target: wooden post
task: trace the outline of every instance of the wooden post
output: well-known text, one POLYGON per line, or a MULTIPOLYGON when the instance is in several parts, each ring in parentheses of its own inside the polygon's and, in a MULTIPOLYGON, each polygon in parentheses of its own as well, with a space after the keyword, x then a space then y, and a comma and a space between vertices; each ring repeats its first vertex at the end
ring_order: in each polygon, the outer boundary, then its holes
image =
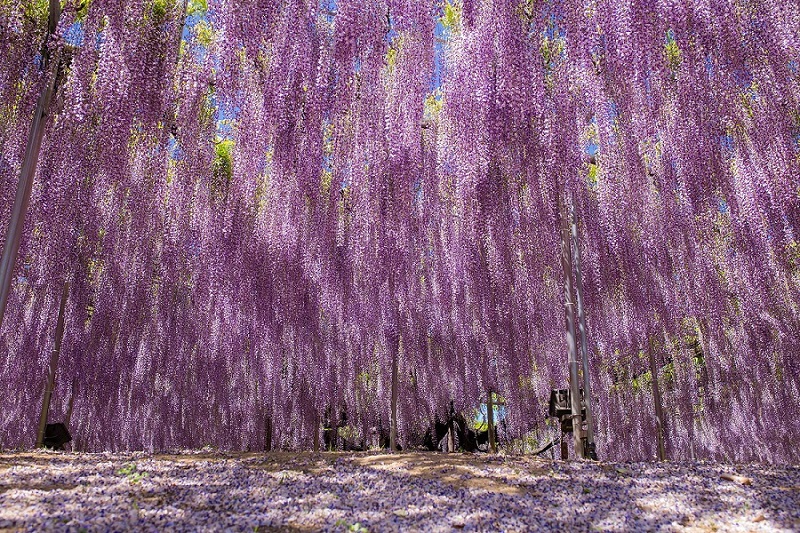
POLYGON ((43 446, 52 393, 54 388, 56 374, 62 341, 63 340, 65 316, 65 309, 68 297, 70 284, 66 281, 63 287, 55 333, 54 347, 51 354, 42 407, 37 434, 36 447, 41 447, 43 446))
POLYGON ((564 197, 559 200, 559 207, 561 222, 561 259, 564 278, 564 287, 566 334, 569 368, 569 381, 571 397, 572 419, 573 434, 576 457, 583 458, 581 401, 579 386, 576 338, 575 334, 574 303, 574 295, 572 281, 572 256, 570 242, 570 224, 564 197))
MULTIPOLYGON (((0 327, 2 325, 13 278, 13 272, 19 249, 26 216, 30 200, 33 181, 36 171, 47 117, 55 89, 56 80, 58 75, 58 56, 52 62, 45 52, 42 60, 43 70, 47 70, 54 63, 47 81, 38 100, 31 124, 23 162, 20 173, 16 195, 0 264, 0 327)), ((55 32, 61 12, 59 0, 49 0, 49 22, 47 38, 55 32)))
POLYGON ((589 370, 586 321, 583 303, 582 267, 581 254, 577 230, 577 216, 573 201, 570 205, 572 243, 574 247, 574 258, 576 278, 575 290, 576 294, 579 332, 580 332, 582 367, 584 393, 586 408, 586 449, 583 454, 592 459, 597 460, 594 438, 594 422, 592 408, 591 382, 589 370))
POLYGON ((488 437, 489 442, 488 444, 490 453, 497 453, 497 447, 494 423, 494 412, 493 394, 491 390, 488 392, 487 411, 488 437))
POLYGON ((666 460, 664 416, 660 388, 658 382, 658 370, 655 362, 655 358, 653 352, 653 340, 651 336, 648 339, 648 352, 655 409, 658 452, 658 457, 661 462, 666 460))
POLYGON ((265 421, 265 451, 268 452, 272 450, 272 421, 271 416, 267 415, 265 421))

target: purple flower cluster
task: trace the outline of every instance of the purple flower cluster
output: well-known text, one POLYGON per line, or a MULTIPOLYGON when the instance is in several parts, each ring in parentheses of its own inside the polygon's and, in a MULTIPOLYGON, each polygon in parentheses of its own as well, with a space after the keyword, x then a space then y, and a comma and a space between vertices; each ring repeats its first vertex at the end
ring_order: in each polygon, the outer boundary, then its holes
MULTIPOLYGON (((390 424, 393 367, 397 369, 400 442, 411 442, 436 417, 477 407, 490 389, 505 399, 507 413, 500 437, 509 440, 543 429, 548 392, 567 385, 558 202, 570 198, 577 212, 598 447, 602 456, 621 460, 648 459, 657 453, 652 381, 661 385, 669 457, 797 463, 800 425, 800 249, 800 12, 794 2, 713 0, 488 2, 437 0, 339 0, 335 3, 294 0, 97 0, 67 3, 51 47, 61 50, 58 89, 49 117, 9 307, 0 330, 0 389, 0 440, 0 448, 32 446, 62 287, 71 284, 51 420, 68 418, 77 450, 128 450, 212 445, 237 450, 263 449, 270 426, 272 447, 310 448, 322 424, 346 411, 348 431, 366 441, 390 424)), ((38 68, 47 23, 36 2, 0 2, 0 233, 5 234, 34 104, 47 75, 38 68)))

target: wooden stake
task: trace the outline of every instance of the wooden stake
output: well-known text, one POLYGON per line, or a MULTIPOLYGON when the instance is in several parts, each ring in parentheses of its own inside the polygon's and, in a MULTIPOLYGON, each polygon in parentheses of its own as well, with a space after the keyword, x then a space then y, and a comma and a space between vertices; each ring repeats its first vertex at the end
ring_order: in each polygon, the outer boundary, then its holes
MULTIPOLYGON (((13 278, 13 270, 16 262, 31 194, 33 181, 36 171, 48 113, 55 90, 59 60, 57 56, 52 63, 47 55, 43 53, 43 69, 46 70, 54 63, 50 76, 41 93, 33 116, 13 208, 0 264, 0 327, 2 325, 13 278)), ((55 32, 61 12, 59 0, 50 0, 49 22, 47 39, 55 32)))
POLYGON ((658 380, 658 370, 655 362, 655 358, 653 352, 653 340, 651 336, 648 339, 648 352, 655 409, 657 437, 658 453, 658 457, 661 462, 666 460, 665 440, 664 417, 662 406, 662 400, 658 380))
POLYGON ((488 394, 487 409, 487 416, 489 447, 489 453, 497 453, 497 447, 494 424, 494 412, 493 394, 491 389, 488 394))
POLYGON ((45 389, 43 402, 37 434, 36 447, 42 447, 44 443, 45 432, 47 423, 52 394, 54 387, 57 368, 64 331, 65 313, 65 309, 68 297, 70 284, 66 281, 63 287, 56 327, 54 347, 51 355, 45 389))
POLYGON ((561 246, 562 250, 561 259, 565 283, 564 287, 566 334, 568 353, 572 416, 573 437, 576 456, 580 458, 584 457, 582 437, 582 427, 581 402, 579 386, 576 337, 575 332, 574 305, 574 295, 572 281, 572 256, 570 242, 570 226, 568 214, 564 198, 560 198, 559 207, 561 222, 561 246))

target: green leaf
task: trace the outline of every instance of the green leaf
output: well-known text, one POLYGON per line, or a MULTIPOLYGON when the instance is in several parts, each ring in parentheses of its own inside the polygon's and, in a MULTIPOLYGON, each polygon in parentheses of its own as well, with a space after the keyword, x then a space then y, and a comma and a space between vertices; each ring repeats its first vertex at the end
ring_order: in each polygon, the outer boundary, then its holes
POLYGON ((209 47, 214 41, 215 35, 212 26, 206 20, 202 20, 195 25, 194 30, 198 44, 205 47, 209 47))
POLYGON ((190 0, 187 7, 187 16, 204 16, 207 12, 208 9, 207 0, 190 0))
POLYGON ((461 27, 462 11, 462 5, 458 2, 450 2, 449 0, 444 3, 443 10, 443 14, 440 20, 446 30, 456 31, 461 27))

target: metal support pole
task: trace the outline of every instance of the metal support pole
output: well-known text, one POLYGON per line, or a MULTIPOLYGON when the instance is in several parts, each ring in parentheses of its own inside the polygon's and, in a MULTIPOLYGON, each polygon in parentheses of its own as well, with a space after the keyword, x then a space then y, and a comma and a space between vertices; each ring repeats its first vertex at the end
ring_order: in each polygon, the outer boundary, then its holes
POLYGON ((51 356, 46 383, 42 408, 38 427, 37 436, 36 447, 43 447, 51 399, 54 386, 61 346, 64 332, 65 314, 65 309, 68 297, 70 284, 65 282, 63 288, 59 311, 57 321, 54 346, 51 356))
POLYGON ((559 202, 559 207, 561 222, 561 259, 564 276, 564 285, 566 336, 569 359, 569 371, 574 445, 576 456, 580 458, 584 457, 582 437, 582 423, 580 391, 578 373, 577 348, 575 330, 574 305, 574 294, 572 282, 572 256, 570 242, 570 226, 567 207, 563 196, 559 202))
POLYGON ((320 444, 319 436, 320 432, 320 424, 319 415, 317 414, 314 419, 313 448, 314 453, 318 453, 320 444))
POLYGON ((448 414, 447 432, 447 436, 446 447, 447 453, 455 453, 455 434, 454 421, 455 413, 454 408, 452 400, 450 403, 450 408, 448 414))
POLYGON ((447 453, 455 453, 455 437, 452 419, 448 424, 447 439, 447 446, 446 444, 447 453))
POLYGON ((658 452, 658 457, 660 461, 666 461, 666 456, 664 418, 660 388, 658 382, 658 369, 655 362, 655 358, 653 352, 653 340, 651 336, 648 339, 648 355, 650 367, 656 419, 656 425, 658 452))
MULTIPOLYGON (((71 420, 73 412, 75 398, 77 393, 77 382, 73 380, 70 397, 69 399, 64 423, 70 433, 72 433, 72 429, 71 420)), ((71 443, 68 443, 70 451, 75 451, 79 448, 77 443, 74 438, 71 443)))
POLYGON ((272 420, 271 416, 267 415, 265 419, 265 443, 264 449, 267 453, 272 450, 272 420))
POLYGON ((71 422, 75 398, 77 393, 77 382, 73 381, 71 393, 68 405, 64 423, 68 430, 72 427, 71 422))
POLYGON ((390 438, 390 451, 393 453, 397 451, 397 414, 398 392, 398 369, 399 347, 395 344, 392 362, 391 385, 391 399, 390 438))
POLYGON ((402 341, 399 328, 399 309, 394 301, 395 291, 395 280, 394 275, 390 273, 388 277, 390 297, 391 313, 392 320, 386 336, 392 358, 391 379, 390 420, 390 452, 394 454, 397 450, 397 432, 398 426, 397 415, 398 393, 398 376, 399 358, 402 341))
MULTIPOLYGON (((36 171, 48 112, 55 90, 55 85, 58 73, 58 58, 56 57, 48 79, 38 100, 32 120, 14 204, 0 263, 0 327, 2 327, 5 312, 11 289, 14 268, 18 254, 23 230, 30 199, 33 181, 36 171)), ((61 12, 59 0, 50 0, 48 37, 55 32, 61 12)), ((50 68, 51 61, 47 54, 43 54, 43 70, 50 68)))
POLYGON ((497 453, 497 447, 494 420, 494 409, 493 394, 490 389, 488 394, 487 409, 488 441, 489 453, 497 453))
POLYGON ((447 414, 447 442, 446 446, 447 450, 447 453, 452 453, 456 451, 456 434, 455 421, 456 411, 453 407, 453 400, 450 400, 450 409, 447 414))
POLYGON ((583 381, 586 409, 586 446, 585 455, 592 459, 597 460, 594 438, 594 422, 590 375, 589 370, 586 321, 582 295, 583 291, 581 251, 578 239, 577 226, 577 216, 573 201, 570 205, 572 243, 574 247, 574 258, 576 278, 575 288, 576 292, 579 333, 580 333, 583 381))

